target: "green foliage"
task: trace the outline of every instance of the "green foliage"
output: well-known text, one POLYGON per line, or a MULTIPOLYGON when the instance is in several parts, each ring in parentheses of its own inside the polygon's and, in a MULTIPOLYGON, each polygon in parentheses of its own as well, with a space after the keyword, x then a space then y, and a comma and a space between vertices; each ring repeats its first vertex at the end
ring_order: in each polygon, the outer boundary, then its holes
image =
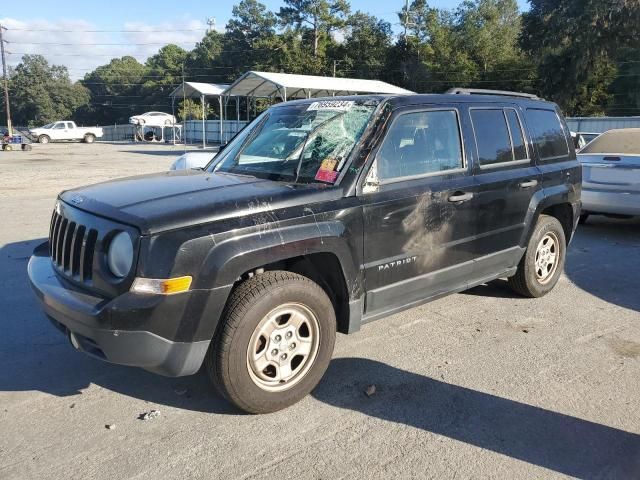
MULTIPOLYGON (((186 99, 180 103, 178 109, 178 117, 180 121, 196 119, 197 120, 201 120, 203 116, 203 109, 201 104, 199 101, 195 101, 191 99, 186 99)), ((209 105, 205 105, 205 118, 208 118, 215 110, 209 105)))
POLYGON ((345 0, 283 0, 286 6, 281 8, 278 14, 282 26, 286 28, 292 28, 303 37, 304 43, 310 46, 314 59, 322 56, 327 43, 331 42, 331 32, 344 27, 350 11, 349 3, 345 0))
POLYGON ((50 65, 42 55, 23 55, 22 63, 17 66, 10 77, 10 93, 12 120, 14 125, 29 126, 39 126, 56 120, 69 119, 75 119, 75 112, 81 106, 89 103, 89 93, 85 87, 71 82, 66 67, 50 65))
MULTIPOLYGON (((521 44, 524 50, 538 60, 538 73, 541 80, 541 88, 544 95, 556 101, 570 114, 587 115, 621 111, 620 99, 635 99, 632 105, 638 106, 637 100, 639 88, 638 77, 634 77, 632 82, 626 82, 621 75, 619 65, 626 70, 633 67, 628 61, 639 48, 640 3, 636 0, 530 0, 531 10, 523 15, 523 28, 521 36, 521 44), (615 91, 621 87, 624 91, 615 91)), ((633 110, 624 110, 629 114, 633 110)))
MULTIPOLYGON (((417 92, 441 92, 453 86, 533 92, 555 101, 570 115, 640 114, 640 0, 530 0, 531 9, 522 15, 518 10, 516 0, 465 0, 454 10, 431 7, 427 0, 414 0, 399 12, 400 34, 394 34, 389 23, 364 12, 351 13, 348 0, 286 0, 278 12, 271 12, 259 0, 239 0, 224 32, 210 31, 189 52, 175 45, 166 45, 144 63, 127 56, 115 59, 89 73, 80 82, 72 83, 64 67, 49 65, 41 56, 28 56, 9 74, 14 124, 39 124, 68 117, 85 124, 127 123, 129 116, 151 110, 172 111, 169 95, 183 80, 216 83, 230 83, 249 70, 325 75, 380 79, 417 92)), ((180 118, 202 118, 200 103, 189 100, 176 104, 180 118)), ((259 101, 258 112, 266 107, 265 101, 259 101)), ((214 108, 207 116, 217 114, 214 108)))

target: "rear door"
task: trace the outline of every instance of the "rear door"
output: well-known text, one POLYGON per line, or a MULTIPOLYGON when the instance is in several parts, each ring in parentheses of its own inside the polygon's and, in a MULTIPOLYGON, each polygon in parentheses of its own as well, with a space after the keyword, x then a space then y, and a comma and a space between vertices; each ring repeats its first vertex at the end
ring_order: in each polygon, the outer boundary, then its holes
POLYGON ((523 126, 522 111, 514 104, 505 103, 469 107, 469 111, 475 144, 474 176, 478 183, 477 204, 478 226, 477 239, 474 245, 477 258, 474 266, 473 281, 476 282, 503 273, 507 270, 516 267, 523 253, 527 213, 532 202, 533 196, 542 189, 541 173, 535 164, 532 153, 532 146, 523 126))

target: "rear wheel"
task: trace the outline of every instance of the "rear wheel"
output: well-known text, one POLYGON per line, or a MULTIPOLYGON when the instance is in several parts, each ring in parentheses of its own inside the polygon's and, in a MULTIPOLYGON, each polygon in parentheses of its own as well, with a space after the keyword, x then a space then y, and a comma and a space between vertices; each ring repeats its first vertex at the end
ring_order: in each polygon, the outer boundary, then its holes
POLYGON ((514 276, 509 279, 509 285, 517 292, 528 297, 542 297, 551 291, 558 281, 564 267, 566 254, 566 241, 564 231, 559 221, 554 216, 540 215, 523 257, 514 276))
POLYGON ((46 144, 50 143, 50 137, 46 135, 42 135, 38 137, 38 142, 42 144, 46 144))
POLYGON ((266 413, 280 410, 297 402, 310 393, 320 380, 329 364, 335 341, 336 321, 332 303, 323 289, 307 277, 284 271, 274 271, 257 275, 240 285, 231 295, 218 332, 207 354, 205 365, 211 379, 221 393, 239 408, 250 413, 266 413))
POLYGON ((89 144, 94 142, 95 140, 95 136, 92 134, 86 134, 84 138, 84 143, 89 143, 89 144))

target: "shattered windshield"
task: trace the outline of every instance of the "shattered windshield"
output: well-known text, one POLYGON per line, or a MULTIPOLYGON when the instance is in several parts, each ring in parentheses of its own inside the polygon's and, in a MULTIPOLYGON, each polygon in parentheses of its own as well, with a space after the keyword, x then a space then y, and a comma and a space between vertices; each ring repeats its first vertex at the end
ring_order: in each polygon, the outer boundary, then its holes
POLYGON ((216 164, 215 170, 221 172, 250 175, 275 180, 335 183, 351 152, 363 133, 378 102, 365 101, 325 100, 310 103, 296 104, 278 107, 268 111, 248 132, 229 145, 222 161, 216 164))

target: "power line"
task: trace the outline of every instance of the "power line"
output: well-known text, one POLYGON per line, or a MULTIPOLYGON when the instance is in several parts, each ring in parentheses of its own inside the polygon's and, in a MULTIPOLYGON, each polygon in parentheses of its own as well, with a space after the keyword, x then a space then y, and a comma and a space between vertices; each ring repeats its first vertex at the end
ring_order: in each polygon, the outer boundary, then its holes
POLYGON ((202 28, 188 29, 146 29, 136 30, 132 29, 118 30, 112 30, 70 29, 72 30, 64 29, 24 28, 11 28, 6 30, 11 31, 36 32, 51 32, 74 33, 157 33, 180 32, 205 32, 208 27, 200 27, 202 28))
POLYGON ((199 40, 193 40, 189 41, 183 41, 161 42, 137 43, 130 42, 124 43, 69 43, 47 42, 27 42, 7 41, 5 42, 15 45, 37 45, 60 46, 151 46, 158 45, 181 44, 190 44, 197 43, 199 40))

